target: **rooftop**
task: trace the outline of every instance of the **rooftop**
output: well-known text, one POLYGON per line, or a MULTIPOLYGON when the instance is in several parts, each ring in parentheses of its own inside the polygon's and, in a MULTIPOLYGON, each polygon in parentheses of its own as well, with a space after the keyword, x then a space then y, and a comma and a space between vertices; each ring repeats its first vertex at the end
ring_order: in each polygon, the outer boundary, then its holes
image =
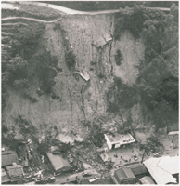
POLYGON ((121 180, 129 178, 131 178, 135 179, 135 178, 134 174, 130 168, 126 167, 123 167, 119 169, 114 172, 115 175, 121 180))
POLYGON ((169 183, 176 183, 176 179, 174 178, 173 178, 172 174, 180 173, 179 172, 179 156, 172 157, 166 156, 165 157, 155 158, 150 158, 144 162, 144 164, 147 168, 149 172, 153 178, 157 183, 158 184, 164 184, 162 185, 169 183))
POLYGON ((71 167, 68 161, 60 156, 61 155, 57 154, 59 155, 51 153, 47 153, 47 155, 52 165, 57 172, 60 168, 65 167, 71 167))
POLYGON ((120 134, 115 134, 115 136, 109 135, 111 134, 106 134, 106 135, 109 139, 111 143, 114 142, 123 141, 123 140, 127 141, 130 140, 134 140, 134 139, 131 134, 122 134, 124 135, 120 134))
POLYGON ((21 178, 22 178, 23 172, 23 167, 20 165, 16 165, 12 166, 7 166, 6 169, 9 176, 11 180, 11 181, 15 181, 21 178))
POLYGON ((142 164, 133 164, 135 165, 128 166, 130 169, 131 167, 131 169, 135 176, 136 175, 144 174, 148 173, 147 168, 142 164))
POLYGON ((14 163, 19 164, 19 159, 17 153, 13 151, 5 151, 1 152, 2 157, 1 155, 2 160, 1 158, 2 163, 1 166, 5 166, 12 165, 14 163))

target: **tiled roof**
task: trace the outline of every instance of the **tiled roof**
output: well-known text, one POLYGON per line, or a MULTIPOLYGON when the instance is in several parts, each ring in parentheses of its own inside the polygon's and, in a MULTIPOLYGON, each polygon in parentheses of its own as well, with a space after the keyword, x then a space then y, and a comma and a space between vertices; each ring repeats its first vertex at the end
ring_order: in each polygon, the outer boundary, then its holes
POLYGON ((126 167, 123 167, 119 169, 114 172, 114 173, 116 176, 117 177, 121 180, 129 178, 131 178, 135 179, 135 177, 133 173, 130 168, 126 167))
POLYGON ((47 155, 49 159, 49 161, 50 161, 52 165, 55 170, 56 171, 57 171, 62 168, 65 167, 67 167, 71 168, 71 167, 69 163, 66 159, 62 158, 63 157, 58 154, 48 153, 47 154, 47 155))
POLYGON ((114 136, 107 134, 106 135, 109 139, 111 143, 114 142, 116 142, 126 140, 133 140, 134 139, 131 134, 122 134, 124 135, 120 134, 115 134, 115 136, 114 136))
POLYGON ((134 165, 129 166, 128 165, 129 169, 130 167, 135 176, 137 175, 144 174, 148 173, 147 168, 142 164, 136 164, 134 165))

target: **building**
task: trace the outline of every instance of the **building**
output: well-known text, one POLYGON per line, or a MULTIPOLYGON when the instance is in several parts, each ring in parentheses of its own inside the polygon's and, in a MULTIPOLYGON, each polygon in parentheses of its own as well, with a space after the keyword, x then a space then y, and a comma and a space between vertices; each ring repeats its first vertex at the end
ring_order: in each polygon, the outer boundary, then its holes
POLYGON ((148 160, 144 161, 144 165, 147 167, 148 171, 153 179, 154 179, 157 184, 160 184, 164 185, 170 183, 176 183, 178 182, 177 177, 178 174, 179 176, 179 156, 169 157, 171 156, 163 156, 165 157, 155 158, 149 158, 148 160))
POLYGON ((20 184, 22 183, 23 174, 24 176, 23 167, 20 165, 18 165, 14 163, 13 166, 6 166, 7 173, 9 176, 11 183, 15 183, 20 184))
POLYGON ((2 155, 1 158, 2 158, 1 161, 2 164, 1 165, 2 167, 9 166, 13 165, 13 163, 19 164, 19 158, 16 152, 8 150, 9 151, 2 151, 1 154, 2 155))
POLYGON ((148 171, 146 167, 142 164, 135 164, 127 167, 130 168, 134 174, 136 178, 141 178, 147 175, 148 175, 148 171))
POLYGON ((123 167, 119 169, 114 171, 114 175, 112 175, 112 177, 113 181, 117 184, 134 184, 136 179, 134 174, 130 168, 126 167, 123 167))
POLYGON ((47 156, 56 174, 71 170, 71 166, 68 161, 58 154, 48 153, 47 152, 47 156))
POLYGON ((124 135, 120 134, 117 134, 114 136, 108 134, 104 134, 105 138, 107 142, 107 144, 110 150, 111 149, 118 148, 122 146, 123 145, 129 144, 135 142, 135 140, 132 136, 131 134, 122 134, 124 135))

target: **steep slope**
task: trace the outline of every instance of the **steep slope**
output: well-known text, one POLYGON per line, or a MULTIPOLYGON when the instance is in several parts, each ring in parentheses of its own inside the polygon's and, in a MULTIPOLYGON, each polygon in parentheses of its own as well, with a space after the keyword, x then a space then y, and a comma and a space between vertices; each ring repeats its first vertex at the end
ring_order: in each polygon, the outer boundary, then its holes
MULTIPOLYGON (((40 42, 36 49, 35 53, 41 50, 42 46, 54 56, 58 58, 58 68, 62 69, 53 80, 56 82, 51 91, 57 95, 59 99, 52 99, 51 94, 43 94, 40 98, 37 94, 37 90, 40 85, 39 80, 36 76, 32 78, 31 86, 26 89, 26 93, 38 101, 33 103, 29 100, 22 97, 24 90, 18 90, 8 87, 8 97, 6 103, 6 107, 3 113, 3 120, 7 126, 14 126, 14 120, 20 116, 26 119, 39 129, 39 137, 45 134, 46 131, 56 126, 59 132, 68 132, 75 131, 83 136, 82 130, 84 130, 82 123, 85 120, 92 121, 94 117, 101 115, 107 115, 108 104, 107 93, 113 82, 114 76, 121 78, 124 85, 131 86, 135 85, 139 72, 137 66, 144 60, 145 50, 145 45, 142 37, 136 38, 127 29, 122 32, 119 40, 115 40, 113 35, 115 27, 115 14, 101 14, 95 15, 68 15, 56 20, 50 21, 42 21, 45 27, 43 33, 40 37, 40 42), (67 59, 66 55, 70 50, 75 57, 75 65, 73 70, 68 69, 67 59), (121 52, 121 63, 117 64, 116 57, 117 51, 121 52)), ((122 119, 126 121, 129 115, 131 115, 133 122, 141 125, 148 124, 152 124, 152 115, 150 115, 143 104, 139 102, 129 109, 121 108, 122 119)), ((17 22, 20 23, 25 22, 20 19, 9 18, 3 20, 2 28, 5 28, 8 24, 12 25, 17 22)), ((18 130, 18 126, 16 126, 15 132, 16 137, 20 137, 18 130)), ((26 25, 33 21, 33 19, 29 20, 25 19, 26 25)), ((5 31, 3 36, 11 34, 5 31)))

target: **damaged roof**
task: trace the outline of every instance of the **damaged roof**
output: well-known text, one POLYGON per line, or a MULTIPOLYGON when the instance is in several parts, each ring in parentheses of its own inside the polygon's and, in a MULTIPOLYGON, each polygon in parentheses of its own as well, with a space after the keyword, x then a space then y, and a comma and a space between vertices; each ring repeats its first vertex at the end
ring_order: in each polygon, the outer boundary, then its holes
POLYGON ((80 74, 82 78, 86 81, 88 81, 90 78, 89 74, 86 72, 79 72, 79 76, 80 74))
POLYGON ((104 34, 103 35, 103 36, 106 42, 108 42, 112 40, 112 38, 110 34, 111 33, 106 33, 104 34))
POLYGON ((102 47, 106 45, 106 44, 112 40, 112 38, 110 34, 111 33, 103 33, 102 36, 101 36, 96 40, 93 42, 93 46, 94 45, 97 47, 102 47))

